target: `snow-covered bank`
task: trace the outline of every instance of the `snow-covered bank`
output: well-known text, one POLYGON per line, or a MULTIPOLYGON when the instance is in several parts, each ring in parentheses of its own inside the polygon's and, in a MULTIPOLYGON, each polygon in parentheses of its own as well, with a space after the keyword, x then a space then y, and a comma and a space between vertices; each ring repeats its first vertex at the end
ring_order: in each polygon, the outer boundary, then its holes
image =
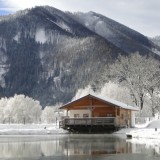
POLYGON ((154 128, 156 129, 150 128, 151 129, 146 128, 144 129, 140 129, 133 131, 128 132, 130 133, 126 133, 126 135, 129 135, 133 138, 143 138, 156 139, 160 139, 160 129, 154 128))
POLYGON ((160 120, 154 120, 150 122, 151 123, 146 124, 139 126, 141 125, 137 125, 136 128, 131 128, 123 129, 115 133, 118 134, 126 134, 126 135, 131 137, 134 138, 140 138, 155 139, 160 139, 160 120))
MULTIPOLYGON (((38 135, 57 134, 63 134, 68 132, 64 130, 60 128, 59 128, 58 124, 24 124, 0 124, 0 135, 38 135)), ((118 131, 113 134, 124 134, 122 135, 128 134, 132 135, 132 138, 145 138, 156 139, 160 139, 160 120, 153 120, 153 121, 147 124, 141 125, 136 125, 136 127, 134 128, 125 128, 118 131)))
POLYGON ((0 135, 43 135, 52 134, 56 134, 63 133, 61 134, 68 133, 64 130, 59 128, 59 126, 55 124, 24 124, 26 125, 22 124, 0 124, 0 135))

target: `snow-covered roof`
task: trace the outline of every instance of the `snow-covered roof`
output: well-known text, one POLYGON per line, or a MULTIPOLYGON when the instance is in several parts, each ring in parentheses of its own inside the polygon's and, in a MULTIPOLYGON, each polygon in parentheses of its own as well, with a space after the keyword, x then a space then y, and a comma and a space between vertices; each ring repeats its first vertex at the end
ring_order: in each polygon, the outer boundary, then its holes
POLYGON ((107 102, 108 103, 113 104, 119 107, 126 109, 133 110, 138 110, 136 111, 140 110, 136 107, 131 106, 127 104, 121 102, 110 98, 108 97, 100 96, 96 96, 92 94, 90 94, 94 97, 98 97, 97 98, 107 102))
POLYGON ((139 109, 136 107, 131 106, 127 104, 123 103, 119 101, 115 100, 112 99, 107 97, 101 96, 97 95, 99 96, 93 94, 89 94, 85 96, 73 101, 66 104, 59 108, 62 109, 67 108, 68 107, 75 102, 76 102, 89 96, 90 97, 92 97, 99 100, 103 101, 103 102, 111 104, 116 106, 122 108, 130 110, 138 111, 139 109))

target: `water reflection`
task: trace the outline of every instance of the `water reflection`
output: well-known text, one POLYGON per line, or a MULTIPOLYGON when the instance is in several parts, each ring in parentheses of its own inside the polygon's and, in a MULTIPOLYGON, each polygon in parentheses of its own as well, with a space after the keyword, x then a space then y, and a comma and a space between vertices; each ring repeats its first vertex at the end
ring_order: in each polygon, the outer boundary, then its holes
POLYGON ((123 139, 113 136, 109 135, 105 136, 100 135, 102 136, 95 135, 97 136, 92 135, 91 137, 85 136, 80 136, 82 137, 75 136, 67 137, 67 138, 64 142, 64 154, 67 155, 90 155, 107 154, 111 154, 128 153, 132 153, 132 147, 130 142, 127 142, 127 145, 125 139, 123 139))
POLYGON ((40 157, 56 155, 61 155, 63 152, 63 148, 61 144, 62 140, 60 136, 56 136, 58 137, 42 137, 37 139, 36 137, 19 137, 21 138, 16 137, 7 139, 1 137, 0 140, 0 158, 8 158, 19 157, 17 158, 24 157, 40 157))
POLYGON ((138 138, 134 138, 132 139, 127 139, 126 142, 128 142, 132 143, 132 148, 134 148, 134 152, 140 152, 138 153, 145 152, 150 152, 154 155, 160 156, 160 139, 146 139, 142 138, 136 139, 138 138))
MULTIPOLYGON (((39 159, 43 160, 47 158, 47 157, 51 157, 57 160, 60 159, 68 159, 68 157, 75 159, 79 159, 84 160, 88 157, 92 157, 92 159, 97 159, 97 156, 103 155, 106 156, 114 156, 114 158, 112 157, 109 159, 119 159, 119 160, 123 159, 122 155, 132 155, 139 153, 147 155, 159 156, 160 152, 160 144, 156 150, 151 146, 147 148, 146 144, 139 143, 135 141, 122 138, 111 135, 58 135, 54 136, 22 137, 0 137, 0 159, 12 159, 17 158, 24 159, 28 158, 29 159, 39 159)), ((154 157, 150 157, 147 159, 152 159, 154 157)), ((144 156, 140 158, 143 159, 143 157, 147 158, 144 156)))

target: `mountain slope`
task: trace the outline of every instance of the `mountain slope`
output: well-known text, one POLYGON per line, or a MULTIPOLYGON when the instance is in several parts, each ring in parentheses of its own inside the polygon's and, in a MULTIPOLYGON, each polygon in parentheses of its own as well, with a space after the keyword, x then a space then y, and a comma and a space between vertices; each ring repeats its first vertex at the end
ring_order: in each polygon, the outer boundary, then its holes
POLYGON ((1 84, 0 92, 2 96, 12 96, 15 94, 25 94, 41 101, 41 105, 50 105, 59 102, 65 102, 70 100, 74 95, 78 88, 81 88, 98 79, 104 71, 104 65, 113 61, 117 57, 119 53, 124 54, 126 53, 124 52, 114 45, 95 33, 91 31, 73 19, 65 13, 52 7, 44 6, 46 7, 39 7, 19 12, 17 14, 1 18, 0 25, 0 67, 0 86, 1 84))
POLYGON ((152 52, 153 48, 157 49, 153 43, 144 36, 128 28, 101 15, 92 12, 80 15, 74 15, 69 13, 65 13, 57 9, 47 6, 43 7, 38 7, 21 11, 13 15, 0 17, 0 93, 1 97, 8 96, 6 97, 12 96, 15 94, 24 94, 39 100, 43 106, 50 105, 61 102, 65 103, 71 100, 79 88, 83 88, 90 84, 99 80, 104 72, 105 65, 113 62, 119 54, 127 55, 131 52, 139 51, 141 54, 145 55, 149 54, 156 55, 152 52))

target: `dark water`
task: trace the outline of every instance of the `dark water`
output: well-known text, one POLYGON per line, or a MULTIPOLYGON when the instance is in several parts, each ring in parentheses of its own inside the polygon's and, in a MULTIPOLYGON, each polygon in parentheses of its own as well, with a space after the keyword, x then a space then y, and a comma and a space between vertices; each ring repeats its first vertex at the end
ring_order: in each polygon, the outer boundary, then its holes
POLYGON ((12 137, 4 136, 0 136, 0 160, 160 160, 160 143, 156 140, 147 140, 147 141, 140 139, 130 140, 126 140, 125 137, 120 137, 113 135, 82 135, 69 135, 35 136, 20 136, 22 137, 16 136, 12 137))

